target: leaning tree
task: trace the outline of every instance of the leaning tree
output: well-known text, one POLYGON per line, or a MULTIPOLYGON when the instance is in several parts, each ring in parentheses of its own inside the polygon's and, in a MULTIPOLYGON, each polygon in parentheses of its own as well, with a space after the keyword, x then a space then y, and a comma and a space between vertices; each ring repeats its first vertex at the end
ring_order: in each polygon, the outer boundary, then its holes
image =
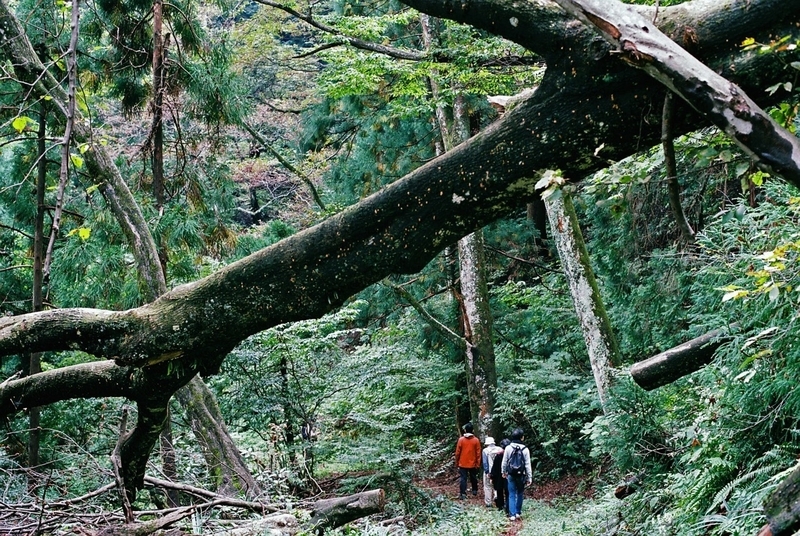
MULTIPOLYGON (((65 399, 105 396, 123 396, 138 403, 138 422, 120 449, 121 480, 130 497, 142 486, 145 464, 161 426, 170 396, 194 376, 215 374, 226 354, 247 336, 281 323, 319 316, 337 307, 355 293, 393 273, 416 273, 438 252, 461 237, 521 207, 536 196, 535 185, 542 170, 558 169, 573 183, 618 160, 659 143, 661 135, 661 108, 668 90, 688 101, 672 128, 676 134, 715 124, 735 139, 754 158, 795 185, 800 185, 800 150, 793 136, 773 122, 760 108, 778 100, 765 89, 791 78, 794 50, 765 55, 739 46, 746 37, 765 43, 781 35, 800 40, 800 0, 695 0, 675 7, 626 7, 615 2, 476 0, 468 2, 405 0, 406 4, 428 14, 461 22, 505 37, 540 55, 548 66, 539 90, 481 133, 364 200, 321 223, 228 266, 199 281, 173 289, 146 305, 131 310, 59 309, 0 319, 0 354, 78 349, 98 357, 95 362, 49 371, 5 383, 0 388, 0 416, 65 399)), ((38 60, 4 0, 0 17, 0 50, 19 78, 34 93, 59 101, 62 91, 38 60)), ((87 166, 111 204, 130 216, 117 193, 123 190, 112 162, 83 125, 92 165, 87 166)), ((157 259, 151 259, 153 270, 141 269, 143 278, 158 277, 157 259)), ((130 236, 132 245, 142 237, 130 236)))

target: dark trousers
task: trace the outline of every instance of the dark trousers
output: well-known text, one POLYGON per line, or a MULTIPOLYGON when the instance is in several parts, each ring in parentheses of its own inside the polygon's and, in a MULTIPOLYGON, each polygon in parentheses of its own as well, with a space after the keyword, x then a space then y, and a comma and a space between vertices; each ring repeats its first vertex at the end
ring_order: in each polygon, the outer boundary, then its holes
POLYGON ((467 478, 469 477, 473 494, 477 494, 478 488, 478 482, 477 478, 478 468, 463 468, 459 467, 460 485, 460 495, 466 495, 467 487, 467 478))
POLYGON ((508 489, 507 480, 501 477, 491 480, 496 493, 495 503, 498 509, 508 512, 508 500, 509 496, 508 489))

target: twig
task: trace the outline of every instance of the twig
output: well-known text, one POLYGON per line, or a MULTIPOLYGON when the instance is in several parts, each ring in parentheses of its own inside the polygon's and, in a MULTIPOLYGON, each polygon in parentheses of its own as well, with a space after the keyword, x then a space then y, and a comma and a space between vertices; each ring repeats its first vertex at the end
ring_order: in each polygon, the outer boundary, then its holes
POLYGON ((468 343, 466 339, 455 332, 436 318, 428 311, 427 311, 415 297, 403 287, 395 284, 387 279, 383 279, 382 283, 391 289, 406 301, 433 327, 458 348, 462 350, 466 349, 468 343))
POLYGON ((121 417, 119 437, 112 454, 111 459, 117 486, 121 497, 125 520, 128 524, 134 520, 132 507, 128 496, 126 484, 123 474, 121 455, 121 448, 127 434, 126 430, 127 428, 128 408, 123 408, 121 417))
POLYGON ((279 512, 283 510, 277 507, 271 506, 258 502, 246 501, 228 497, 200 488, 186 484, 173 482, 149 476, 144 476, 144 482, 154 486, 181 491, 198 496, 213 499, 215 503, 246 509, 259 512, 279 512))
POLYGON ((48 475, 48 477, 42 492, 42 501, 37 522, 37 526, 34 532, 35 534, 39 534, 42 523, 44 517, 44 513, 46 502, 46 493, 52 478, 52 470, 48 475))
POLYGON ((276 158, 284 167, 301 179, 304 183, 308 187, 315 202, 321 210, 325 210, 326 208, 316 189, 310 179, 284 158, 251 126, 243 122, 242 125, 249 134, 258 141, 262 147, 276 158))

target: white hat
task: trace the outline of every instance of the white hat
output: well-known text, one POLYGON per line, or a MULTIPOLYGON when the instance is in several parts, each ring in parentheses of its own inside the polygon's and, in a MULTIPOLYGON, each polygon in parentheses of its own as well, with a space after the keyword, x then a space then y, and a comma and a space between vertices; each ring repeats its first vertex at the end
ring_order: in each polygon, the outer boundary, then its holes
POLYGON ((488 435, 485 439, 485 445, 487 446, 496 444, 495 443, 495 441, 493 437, 489 436, 488 435))

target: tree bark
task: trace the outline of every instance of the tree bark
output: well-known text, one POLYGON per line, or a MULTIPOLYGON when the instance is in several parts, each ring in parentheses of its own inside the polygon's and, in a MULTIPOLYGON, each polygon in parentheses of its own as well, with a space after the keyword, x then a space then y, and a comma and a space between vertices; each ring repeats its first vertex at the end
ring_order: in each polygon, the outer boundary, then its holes
POLYGON ((573 303, 580 323, 596 385, 601 405, 605 411, 608 390, 611 382, 611 368, 619 366, 620 362, 616 339, 610 324, 589 259, 588 252, 578 222, 574 207, 568 192, 562 190, 562 195, 549 197, 545 203, 552 233, 563 269, 568 282, 573 303))
POLYGON ((679 95, 730 137, 745 152, 796 185, 800 185, 800 139, 780 126, 735 84, 727 80, 692 56, 661 32, 654 24, 629 7, 616 0, 553 0, 586 24, 592 26, 615 47, 620 58, 627 63, 644 71, 679 95))
POLYGON ((759 532, 757 536, 790 536, 800 529, 800 476, 800 467, 797 468, 785 479, 781 483, 764 502, 764 509, 768 522, 759 532))
POLYGON ((672 133, 672 125, 674 118, 674 111, 675 105, 673 101, 672 93, 668 93, 665 97, 662 116, 662 146, 664 155, 669 204, 684 243, 694 242, 695 233, 690 224, 683 209, 680 196, 681 190, 677 175, 677 168, 674 144, 674 137, 672 133))
MULTIPOLYGON (((498 434, 493 419, 497 385, 492 325, 493 321, 489 304, 482 230, 478 229, 459 240, 457 246, 460 268, 460 289, 461 321, 464 333, 467 392, 475 434, 479 437, 498 434)), ((446 152, 471 137, 469 119, 464 95, 460 93, 456 96, 452 111, 452 120, 448 121, 448 115, 442 105, 436 107, 435 116, 439 131, 442 149, 446 152)), ((423 42, 427 51, 434 45, 441 45, 436 27, 436 21, 422 14, 423 42)), ((435 78, 438 73, 434 72, 428 79, 433 98, 438 101, 441 91, 435 78)))
POLYGON ((480 229, 458 241, 458 246, 460 265, 460 284, 464 308, 462 318, 467 346, 466 350, 468 391, 475 432, 478 438, 488 435, 499 435, 494 420, 494 411, 497 383, 493 337, 493 319, 489 303, 485 256, 482 230, 480 229))
POLYGON ((712 331, 635 364, 631 367, 630 372, 632 379, 641 387, 646 390, 651 390, 670 383, 682 377, 698 370, 711 361, 717 349, 723 344, 730 340, 730 328, 712 331))
POLYGON ((311 530, 315 530, 322 534, 323 529, 335 528, 346 524, 353 520, 373 514, 382 512, 385 506, 385 492, 381 489, 377 489, 342 497, 317 501, 313 506, 311 518, 309 524, 311 530))
POLYGON ((260 487, 250 473, 240 452, 233 442, 228 431, 216 400, 206 384, 197 376, 175 394, 186 412, 192 429, 204 453, 209 470, 219 492, 224 495, 234 496, 240 493, 247 497, 257 497, 260 493, 260 487))

